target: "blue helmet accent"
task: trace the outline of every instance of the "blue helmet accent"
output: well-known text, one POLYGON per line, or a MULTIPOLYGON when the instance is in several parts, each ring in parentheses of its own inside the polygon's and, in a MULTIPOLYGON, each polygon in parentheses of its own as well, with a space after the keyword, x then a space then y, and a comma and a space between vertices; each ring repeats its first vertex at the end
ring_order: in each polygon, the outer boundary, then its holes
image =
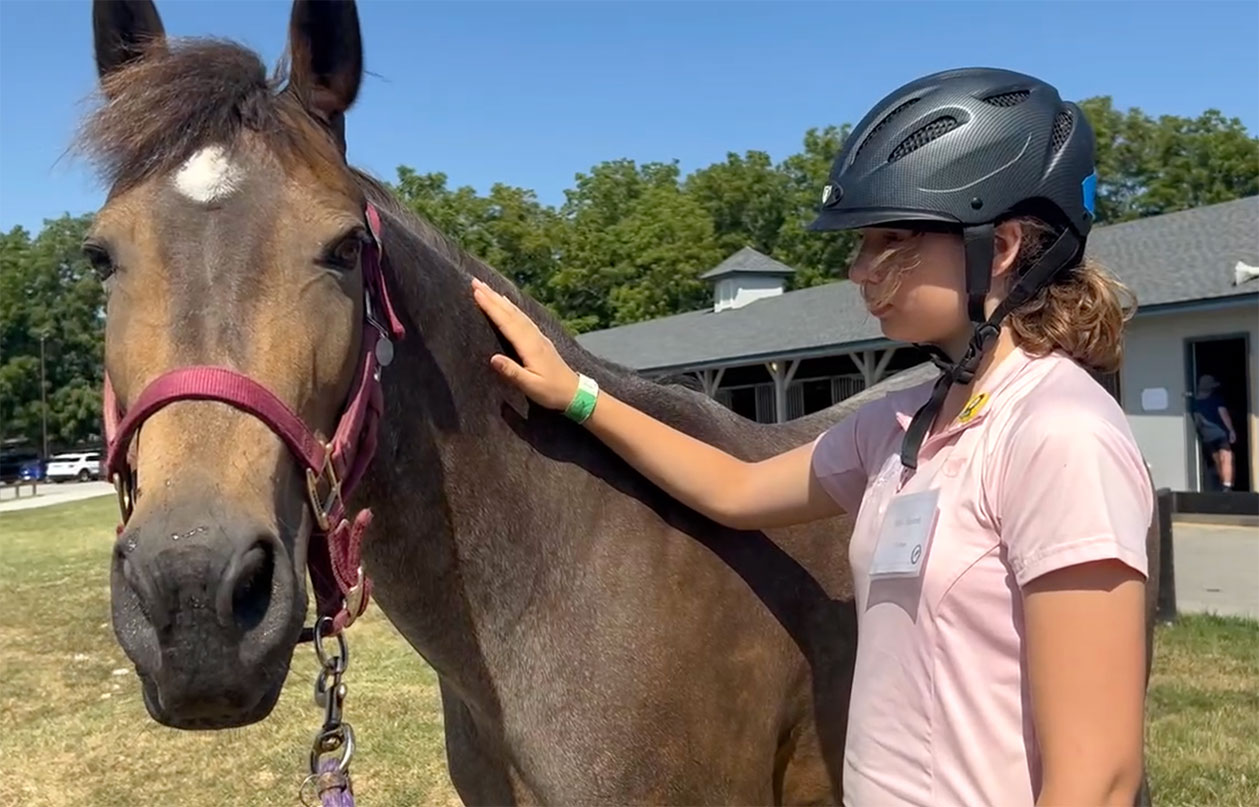
POLYGON ((1083 206, 1088 212, 1091 217, 1095 218, 1096 214, 1095 207, 1095 202, 1097 179, 1096 169, 1081 182, 1082 192, 1082 198, 1083 206))

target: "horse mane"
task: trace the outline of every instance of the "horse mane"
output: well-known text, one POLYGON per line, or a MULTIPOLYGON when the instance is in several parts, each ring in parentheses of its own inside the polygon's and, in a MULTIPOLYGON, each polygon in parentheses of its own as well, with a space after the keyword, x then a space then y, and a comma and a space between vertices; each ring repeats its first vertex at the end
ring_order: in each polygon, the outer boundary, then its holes
MULTIPOLYGON (((582 347, 550 310, 514 285, 509 279, 480 259, 467 252, 452 239, 403 203, 385 185, 361 170, 351 167, 351 173, 367 198, 382 214, 386 229, 386 255, 395 257, 391 264, 421 265, 434 259, 446 262, 456 271, 470 278, 476 277, 507 296, 536 323, 573 367, 595 377, 603 387, 629 403, 693 435, 714 434, 715 420, 724 415, 734 419, 738 417, 703 394, 697 382, 678 374, 655 380, 643 376, 634 370, 601 357, 582 347)), ((751 428, 761 425, 746 421, 751 428)))

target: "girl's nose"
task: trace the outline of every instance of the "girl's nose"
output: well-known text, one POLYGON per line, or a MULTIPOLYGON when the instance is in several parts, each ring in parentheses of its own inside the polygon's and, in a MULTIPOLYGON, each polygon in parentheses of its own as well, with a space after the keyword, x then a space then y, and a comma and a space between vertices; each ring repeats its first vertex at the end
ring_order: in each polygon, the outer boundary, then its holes
POLYGON ((848 274, 850 280, 860 285, 869 282, 870 278, 870 261, 863 251, 857 257, 855 261, 850 268, 848 274))

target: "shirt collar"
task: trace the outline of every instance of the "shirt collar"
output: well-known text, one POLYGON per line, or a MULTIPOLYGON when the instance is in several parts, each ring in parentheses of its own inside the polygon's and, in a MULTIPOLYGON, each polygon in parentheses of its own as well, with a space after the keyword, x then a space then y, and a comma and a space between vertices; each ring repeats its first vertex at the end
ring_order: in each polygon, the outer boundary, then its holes
MULTIPOLYGON (((953 435, 983 421, 988 415, 995 399, 1035 358, 1017 345, 1007 355, 982 378, 964 408, 945 429, 928 437, 925 442, 930 442, 953 435)), ((902 430, 907 430, 917 408, 911 410, 901 406, 895 415, 902 430)))

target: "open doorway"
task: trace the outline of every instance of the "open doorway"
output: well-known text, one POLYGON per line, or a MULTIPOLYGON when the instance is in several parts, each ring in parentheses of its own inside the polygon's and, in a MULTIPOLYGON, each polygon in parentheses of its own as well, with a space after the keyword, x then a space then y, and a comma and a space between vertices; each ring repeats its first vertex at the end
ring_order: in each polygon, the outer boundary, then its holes
POLYGON ((1254 491, 1250 454, 1250 415, 1249 340, 1246 334, 1186 340, 1187 393, 1186 398, 1188 427, 1196 460, 1191 466, 1197 468, 1198 490, 1204 492, 1221 491, 1221 482, 1210 453, 1203 444, 1193 423, 1192 405, 1200 380, 1205 376, 1211 376, 1218 384, 1215 394, 1228 412, 1236 434, 1236 442, 1231 446, 1233 458, 1233 490, 1238 491, 1254 491))

